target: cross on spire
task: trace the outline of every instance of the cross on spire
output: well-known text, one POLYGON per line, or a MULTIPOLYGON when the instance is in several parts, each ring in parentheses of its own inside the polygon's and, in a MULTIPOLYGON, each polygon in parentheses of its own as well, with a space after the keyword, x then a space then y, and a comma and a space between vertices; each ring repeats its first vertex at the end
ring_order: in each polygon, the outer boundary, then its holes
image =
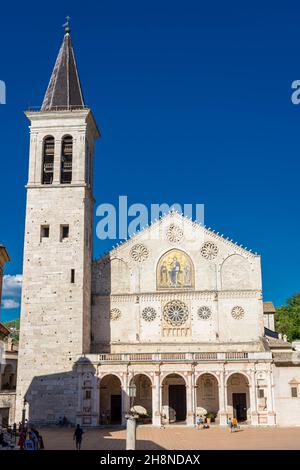
POLYGON ((62 26, 65 28, 65 32, 66 34, 70 33, 71 29, 70 31, 70 16, 67 16, 66 19, 66 23, 62 26))

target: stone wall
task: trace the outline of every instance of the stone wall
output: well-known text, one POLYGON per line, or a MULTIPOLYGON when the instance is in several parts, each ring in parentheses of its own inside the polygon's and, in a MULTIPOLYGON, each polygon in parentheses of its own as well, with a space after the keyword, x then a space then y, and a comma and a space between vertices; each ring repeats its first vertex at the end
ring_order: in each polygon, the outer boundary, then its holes
POLYGON ((17 419, 21 419, 21 413, 24 397, 27 402, 27 417, 35 422, 48 422, 57 421, 62 414, 74 423, 77 407, 77 377, 73 370, 77 356, 90 351, 91 272, 93 205, 92 185, 87 182, 91 179, 85 168, 92 168, 93 148, 93 141, 96 136, 95 124, 88 109, 69 112, 33 113, 27 114, 31 122, 31 135, 24 249, 22 300, 17 395, 17 419), (60 184, 61 150, 62 137, 68 133, 73 139, 72 184, 60 184), (52 184, 41 184, 43 145, 45 137, 51 135, 55 140, 54 163, 54 176, 52 184), (69 236, 63 239, 60 234, 63 225, 69 225, 69 236), (42 226, 49 227, 49 236, 43 236, 42 226))
MULTIPOLYGON (((226 344, 239 343, 241 348, 248 344, 257 342, 263 335, 263 317, 260 258, 196 224, 176 214, 171 213, 155 224, 93 264, 92 289, 93 298, 92 315, 93 351, 103 351, 126 352, 129 343, 134 350, 141 344, 147 352, 166 347, 173 351, 181 344, 226 344), (169 255, 181 261, 181 285, 175 288, 172 284, 160 285, 163 274, 162 260, 169 255), (178 326, 171 324, 166 316, 167 305, 174 301, 185 310, 186 319, 178 326), (189 265, 189 284, 184 286, 184 261, 189 265), (170 233, 175 226, 182 235, 175 244, 170 233)), ((167 276, 164 282, 170 283, 167 276)))
POLYGON ((292 364, 284 366, 278 366, 274 365, 273 369, 274 381, 274 390, 275 406, 277 417, 277 425, 292 426, 300 424, 300 368, 299 364, 292 364), (297 397, 292 397, 292 387, 297 389, 297 397))

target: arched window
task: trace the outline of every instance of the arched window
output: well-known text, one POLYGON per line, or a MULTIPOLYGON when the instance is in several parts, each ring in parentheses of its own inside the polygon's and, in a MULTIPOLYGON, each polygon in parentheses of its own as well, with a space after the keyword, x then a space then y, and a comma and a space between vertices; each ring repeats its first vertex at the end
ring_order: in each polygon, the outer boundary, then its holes
POLYGON ((68 135, 63 138, 62 143, 61 166, 61 183, 64 184, 70 184, 72 181, 72 168, 73 146, 73 139, 72 137, 68 135))
POLYGON ((177 289, 184 288, 190 289, 194 287, 194 267, 191 259, 184 251, 177 249, 172 249, 162 255, 157 264, 157 289, 177 289))
POLYGON ((54 166, 54 137, 50 136, 44 139, 43 148, 43 154, 42 177, 42 184, 52 184, 53 180, 54 166))

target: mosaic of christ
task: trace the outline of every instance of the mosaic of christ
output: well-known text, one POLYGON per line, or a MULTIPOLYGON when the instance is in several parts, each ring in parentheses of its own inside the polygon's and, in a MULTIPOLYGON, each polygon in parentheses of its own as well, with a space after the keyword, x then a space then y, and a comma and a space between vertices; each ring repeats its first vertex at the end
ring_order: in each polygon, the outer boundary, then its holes
POLYGON ((158 265, 157 272, 157 284, 158 288, 182 288, 193 287, 194 282, 193 279, 193 267, 190 258, 183 252, 177 249, 173 249, 165 254, 160 260, 158 265))

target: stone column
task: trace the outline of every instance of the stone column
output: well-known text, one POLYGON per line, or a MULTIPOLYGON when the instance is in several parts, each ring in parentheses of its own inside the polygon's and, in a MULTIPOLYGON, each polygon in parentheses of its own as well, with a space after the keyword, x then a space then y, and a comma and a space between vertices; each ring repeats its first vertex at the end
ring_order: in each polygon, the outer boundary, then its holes
POLYGON ((93 382, 92 397, 91 403, 92 409, 91 408, 92 416, 92 426, 96 426, 99 424, 100 408, 99 406, 100 402, 99 396, 100 394, 99 381, 97 376, 96 374, 93 378, 93 382))
POLYGON ((220 372, 219 381, 219 411, 220 425, 225 426, 227 425, 227 390, 224 390, 227 388, 227 384, 225 387, 225 379, 224 370, 220 372))
POLYGON ((161 424, 161 417, 160 413, 161 409, 161 398, 160 373, 159 371, 155 371, 154 379, 154 383, 152 387, 152 425, 155 426, 160 426, 161 424))
POLYGON ((83 385, 83 373, 81 368, 80 367, 78 374, 78 386, 77 405, 76 420, 76 424, 78 424, 82 425, 83 423, 82 424, 83 402, 83 392, 84 394, 83 385))
POLYGON ((255 366, 254 365, 252 370, 251 368, 251 381, 249 385, 250 404, 251 416, 251 424, 254 425, 258 425, 258 413, 257 409, 256 384, 255 370, 255 366))
POLYGON ((193 424, 196 425, 196 417, 197 399, 197 390, 195 374, 195 370, 193 370, 192 375, 192 401, 193 419, 194 419, 193 424))
POLYGON ((53 184, 58 184, 60 183, 61 165, 61 149, 62 147, 61 138, 55 138, 54 157, 54 165, 53 180, 53 184))
POLYGON ((122 425, 126 427, 126 416, 129 411, 130 406, 130 402, 128 386, 130 379, 129 374, 127 373, 123 375, 123 378, 121 392, 122 398, 121 396, 122 402, 122 425))
POLYGON ((126 450, 135 450, 136 448, 136 431, 138 415, 136 414, 127 414, 126 417, 127 423, 126 428, 127 426, 126 435, 126 450))
POLYGON ((267 374, 267 410, 268 416, 267 421, 268 419, 268 425, 272 425, 272 426, 276 424, 276 414, 274 410, 273 389, 272 371, 268 369, 267 374))
POLYGON ((186 394, 187 398, 187 419, 186 421, 188 426, 193 426, 194 424, 194 416, 192 394, 193 394, 192 377, 192 371, 188 371, 187 376, 186 394))
POLYGON ((36 132, 32 132, 30 136, 30 156, 29 163, 28 180, 28 184, 36 183, 39 184, 41 183, 42 168, 43 152, 43 137, 39 136, 36 132))

